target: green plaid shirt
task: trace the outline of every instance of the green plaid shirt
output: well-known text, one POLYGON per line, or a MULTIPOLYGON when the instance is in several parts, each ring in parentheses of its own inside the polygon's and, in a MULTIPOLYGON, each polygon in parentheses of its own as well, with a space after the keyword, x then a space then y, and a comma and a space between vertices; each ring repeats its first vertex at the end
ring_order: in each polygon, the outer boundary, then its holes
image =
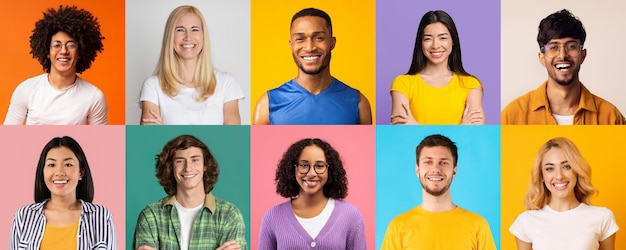
MULTIPOLYGON (((241 249, 247 249, 245 223, 242 215, 238 208, 231 203, 217 198, 210 193, 206 195, 204 206, 199 213, 193 223, 188 250, 205 249, 214 250, 224 243, 230 240, 235 240, 241 247, 241 249)), ((140 212, 133 240, 133 249, 137 249, 139 246, 146 245, 162 250, 180 250, 179 246, 181 234, 180 223, 177 211, 174 205, 174 196, 169 196, 150 204, 140 212)))

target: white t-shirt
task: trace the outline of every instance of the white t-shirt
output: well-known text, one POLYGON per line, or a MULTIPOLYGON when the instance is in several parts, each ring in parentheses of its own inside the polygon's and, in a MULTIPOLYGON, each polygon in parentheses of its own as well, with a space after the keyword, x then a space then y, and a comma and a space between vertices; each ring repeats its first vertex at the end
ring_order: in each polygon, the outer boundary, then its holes
POLYGON ((573 123, 574 115, 561 115, 553 114, 553 116, 555 119, 558 125, 573 125, 573 123))
POLYGON ((519 215, 508 230, 519 239, 525 242, 531 243, 534 250, 552 250, 556 249, 579 250, 597 250, 600 242, 606 239, 618 231, 619 227, 616 223, 613 213, 608 209, 604 207, 590 206, 582 203, 577 207, 568 211, 560 212, 556 211, 547 206, 540 210, 528 210, 519 215))
POLYGON ((107 113, 108 109, 104 95, 97 87, 77 76, 76 83, 62 90, 55 89, 48 81, 48 74, 45 73, 40 75, 26 80, 18 85, 13 93, 10 105, 4 121, 4 125, 19 125, 23 124, 25 119, 27 125, 73 125, 96 124, 107 124, 107 113))
POLYGON ((204 203, 203 203, 196 207, 192 208, 184 208, 181 204, 174 200, 178 215, 181 227, 181 235, 180 244, 181 250, 188 250, 191 232, 194 222, 200 210, 204 207, 204 203))
POLYGON ((169 97, 162 91, 159 78, 154 75, 147 78, 144 82, 138 104, 141 109, 141 101, 148 101, 159 106, 161 117, 164 124, 177 124, 182 125, 195 124, 206 125, 204 124, 220 125, 224 123, 223 107, 225 103, 230 101, 244 98, 241 88, 234 77, 228 73, 215 70, 216 84, 215 93, 203 102, 196 101, 197 94, 195 88, 190 88, 179 84, 180 92, 173 98, 169 97))
POLYGON ((329 198, 328 202, 320 214, 314 217, 310 218, 303 218, 296 216, 297 219, 300 224, 311 237, 311 238, 315 239, 324 226, 327 222, 330 217, 335 206, 335 199, 329 198))

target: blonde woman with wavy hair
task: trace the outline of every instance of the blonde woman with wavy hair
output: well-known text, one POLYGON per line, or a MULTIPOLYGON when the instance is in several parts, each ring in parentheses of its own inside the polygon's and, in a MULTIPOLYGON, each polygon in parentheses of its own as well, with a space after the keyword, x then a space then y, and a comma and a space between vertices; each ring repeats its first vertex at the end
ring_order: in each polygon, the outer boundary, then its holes
POLYGON ((591 182, 591 168, 574 143, 566 138, 559 137, 547 141, 540 149, 532 169, 530 185, 525 198, 525 205, 528 210, 519 215, 508 230, 516 237, 518 250, 566 249, 571 250, 611 250, 615 249, 616 232, 619 230, 612 212, 608 208, 591 205, 590 197, 597 193, 591 182))
POLYGON ((185 5, 178 7, 172 11, 167 20, 164 33, 159 61, 153 75, 147 78, 144 82, 139 99, 142 110, 141 124, 241 124, 238 101, 244 98, 243 92, 236 80, 231 74, 214 69, 211 59, 209 38, 207 25, 200 11, 194 6, 185 5))

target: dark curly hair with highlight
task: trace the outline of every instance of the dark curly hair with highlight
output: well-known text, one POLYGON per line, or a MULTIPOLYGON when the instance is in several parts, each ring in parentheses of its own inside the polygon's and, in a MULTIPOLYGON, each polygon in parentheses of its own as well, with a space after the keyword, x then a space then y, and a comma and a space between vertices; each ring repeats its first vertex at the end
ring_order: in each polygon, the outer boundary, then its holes
POLYGON ((79 9, 75 6, 61 6, 56 10, 51 8, 43 13, 43 18, 37 21, 33 30, 33 34, 30 37, 30 45, 31 49, 30 53, 42 65, 45 72, 50 73, 51 63, 49 57, 51 40, 52 36, 58 32, 65 32, 77 43, 79 57, 76 64, 76 72, 81 73, 90 68, 91 64, 95 59, 98 53, 103 51, 103 45, 102 41, 104 38, 100 31, 100 25, 97 18, 87 11, 83 9, 79 9))
POLYGON ((300 187, 296 179, 296 165, 304 148, 308 146, 317 146, 323 150, 326 158, 326 162, 329 166, 327 171, 328 173, 328 179, 323 188, 323 193, 325 197, 336 199, 342 199, 347 196, 348 186, 347 176, 338 152, 328 143, 318 138, 306 138, 298 141, 291 145, 283 155, 278 165, 275 178, 276 186, 276 192, 283 197, 288 198, 298 196, 300 192, 300 187))
POLYGON ((213 188, 218 179, 218 165, 216 160, 211 153, 208 147, 202 141, 191 135, 181 135, 169 141, 163 148, 161 153, 156 156, 156 176, 164 190, 168 195, 172 195, 176 194, 177 188, 177 184, 174 175, 174 158, 176 151, 188 149, 190 147, 196 147, 201 149, 205 168, 203 178, 205 193, 209 193, 213 188))

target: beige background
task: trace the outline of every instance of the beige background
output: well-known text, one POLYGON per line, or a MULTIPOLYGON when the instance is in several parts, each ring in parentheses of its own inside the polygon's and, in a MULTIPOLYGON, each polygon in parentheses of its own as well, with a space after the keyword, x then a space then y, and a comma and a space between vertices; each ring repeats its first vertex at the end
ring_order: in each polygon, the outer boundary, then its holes
POLYGON ((623 76, 626 71, 623 66, 626 59, 626 48, 620 45, 626 40, 626 32, 623 31, 626 26, 626 3, 622 0, 578 1, 558 1, 528 0, 526 1, 502 1, 501 8, 501 93, 501 109, 514 99, 539 86, 543 81, 547 80, 547 72, 538 59, 539 48, 536 40, 539 22, 548 15, 564 8, 569 10, 582 21, 587 33, 587 38, 584 46, 587 50, 587 56, 581 67, 579 78, 591 92, 609 101, 619 108, 622 113, 626 113, 626 83, 623 76))

